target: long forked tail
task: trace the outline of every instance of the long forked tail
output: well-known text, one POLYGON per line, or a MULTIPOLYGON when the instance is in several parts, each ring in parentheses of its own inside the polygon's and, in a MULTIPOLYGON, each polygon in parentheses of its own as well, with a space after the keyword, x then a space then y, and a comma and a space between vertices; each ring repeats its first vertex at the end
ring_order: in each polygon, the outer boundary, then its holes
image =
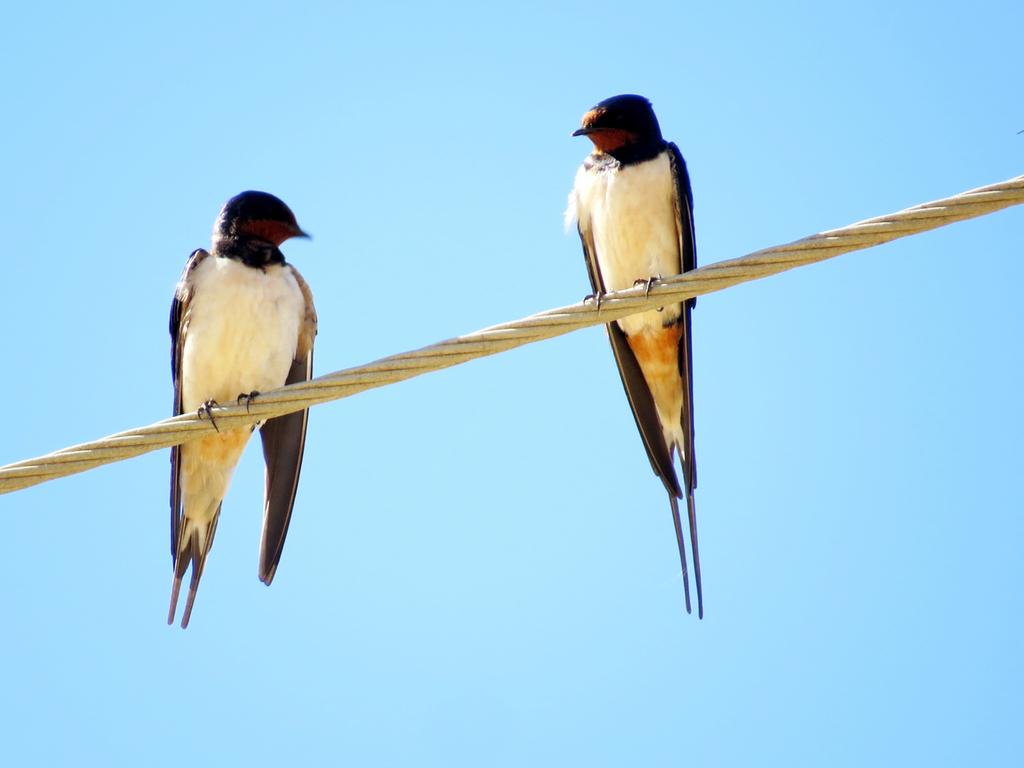
POLYGON ((181 628, 187 628, 190 618, 198 586, 202 576, 206 559, 212 546, 220 510, 219 506, 209 523, 198 523, 186 517, 179 527, 179 540, 177 546, 174 565, 174 573, 167 624, 174 624, 178 599, 183 577, 190 564, 193 565, 188 595, 181 621, 181 628))
POLYGON ((698 606, 698 618, 703 619, 703 604, 701 570, 699 552, 694 494, 694 490, 692 486, 688 486, 685 492, 687 503, 689 523, 689 528, 693 559, 698 606))
MULTIPOLYGON (((699 618, 703 619, 703 605, 702 584, 696 521, 694 497, 693 490, 689 489, 685 493, 687 504, 690 539, 692 549, 699 618)), ((686 543, 681 521, 677 498, 674 494, 669 494, 682 570, 683 583, 687 614, 691 612, 691 605, 686 550, 686 543)))
POLYGON ((691 613, 691 603, 686 551, 686 544, 683 532, 677 498, 674 493, 669 493, 669 495, 681 564, 684 589, 685 605, 687 613, 691 613))

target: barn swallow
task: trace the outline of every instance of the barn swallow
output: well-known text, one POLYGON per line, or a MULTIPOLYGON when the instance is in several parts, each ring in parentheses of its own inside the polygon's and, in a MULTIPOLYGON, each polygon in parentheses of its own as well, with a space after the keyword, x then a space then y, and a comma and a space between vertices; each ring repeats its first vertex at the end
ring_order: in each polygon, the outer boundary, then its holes
MULTIPOLYGON (((576 219, 594 295, 624 289, 694 269, 696 264, 691 185, 684 160, 676 144, 664 140, 650 101, 640 95, 620 95, 606 99, 587 111, 573 136, 586 136, 595 147, 578 170, 566 214, 567 222, 576 219)), ((696 482, 694 450, 691 312, 696 301, 692 300, 625 317, 606 326, 623 385, 651 465, 669 495, 683 575, 686 610, 691 611, 686 550, 677 499, 686 497, 699 615, 704 616, 694 497, 696 482), (683 483, 681 487, 673 463, 674 452, 681 460, 683 483)))
MULTIPOLYGON (((192 411, 209 417, 211 405, 250 402, 259 392, 310 379, 317 318, 309 286, 278 248, 291 237, 309 237, 299 227, 292 211, 278 198, 265 192, 246 191, 226 201, 214 225, 211 251, 193 251, 176 288, 170 312, 171 358, 175 415, 192 411)), ((276 571, 292 513, 302 463, 308 412, 304 410, 241 429, 217 429, 203 438, 172 448, 170 497, 173 576, 168 623, 173 624, 183 575, 192 563, 191 582, 180 626, 188 626, 196 593, 213 540, 222 504, 235 468, 252 431, 259 426, 266 466, 264 506, 258 573, 261 580, 269 586, 276 571)))

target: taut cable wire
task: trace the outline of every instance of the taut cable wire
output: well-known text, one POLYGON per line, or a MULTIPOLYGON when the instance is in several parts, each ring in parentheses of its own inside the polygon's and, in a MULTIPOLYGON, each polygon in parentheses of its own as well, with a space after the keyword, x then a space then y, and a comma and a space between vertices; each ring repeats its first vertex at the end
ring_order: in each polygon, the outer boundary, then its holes
MULTIPOLYGON (((647 295, 643 286, 603 295, 599 303, 589 301, 551 310, 396 355, 261 394, 248 408, 242 404, 212 409, 219 429, 233 429, 434 371, 566 333, 719 290, 953 223, 1024 203, 1024 175, 1009 180, 811 236, 785 245, 767 248, 736 259, 719 262, 655 283, 647 295)), ((6 493, 194 439, 214 428, 209 420, 186 414, 37 457, 0 467, 0 493, 6 493)))

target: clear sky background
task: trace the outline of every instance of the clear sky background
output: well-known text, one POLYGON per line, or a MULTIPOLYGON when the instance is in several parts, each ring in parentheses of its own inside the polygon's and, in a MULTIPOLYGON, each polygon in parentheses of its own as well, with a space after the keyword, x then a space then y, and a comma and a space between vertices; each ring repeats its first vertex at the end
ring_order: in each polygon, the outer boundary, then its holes
MULTIPOLYGON (((685 615, 668 502, 643 453, 603 331, 599 327, 314 409, 294 521, 273 588, 256 580, 263 468, 255 440, 230 491, 189 631, 168 627, 168 451, 163 451, 0 498, 3 527, 0 737, 5 765, 393 765, 398 766, 1007 765, 1022 754, 1024 522, 1022 495, 1024 211, 1011 210, 699 299, 694 320, 698 498, 707 618, 685 615)), ((285 199, 314 239, 284 246, 312 286, 320 316, 316 372, 328 372, 579 299, 589 290, 578 238, 561 223, 568 190, 589 143, 569 136, 588 106, 618 92, 650 96, 666 136, 681 145, 694 181, 699 263, 710 263, 1024 172, 1020 3, 539 3, 453 5, 172 3, 160 8, 18 3, 7 10, 1 31, 0 218, 6 238, 2 335, 3 464, 165 417, 171 408, 167 309, 187 254, 204 245, 221 203, 244 188, 268 190, 285 199)))

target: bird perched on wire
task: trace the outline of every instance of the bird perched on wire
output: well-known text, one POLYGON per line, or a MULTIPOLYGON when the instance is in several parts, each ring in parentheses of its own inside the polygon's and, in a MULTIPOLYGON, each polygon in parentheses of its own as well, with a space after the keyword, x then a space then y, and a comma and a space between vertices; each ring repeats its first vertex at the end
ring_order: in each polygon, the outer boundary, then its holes
POLYGON ((215 223, 211 251, 194 250, 176 288, 170 314, 171 356, 175 415, 194 411, 211 418, 215 432, 172 449, 170 498, 173 577, 168 623, 174 622, 182 578, 191 563, 191 582, 180 626, 187 627, 231 476, 252 431, 259 426, 266 465, 264 508, 258 575, 268 586, 274 577, 292 514, 303 455, 308 411, 302 411, 267 420, 264 424, 232 430, 217 428, 210 409, 217 404, 251 403, 259 392, 310 379, 317 322, 311 291, 299 272, 287 262, 279 247, 291 237, 306 237, 291 210, 278 198, 265 192, 246 191, 226 201, 215 223))
MULTIPOLYGON (((652 106, 645 97, 627 94, 608 98, 587 111, 573 136, 586 136, 595 147, 577 172, 566 216, 577 221, 590 280, 597 302, 603 292, 626 289, 644 283, 649 287, 659 278, 679 274, 696 268, 695 242, 691 187, 685 162, 676 144, 664 140, 652 106)), ((694 299, 618 319, 606 326, 625 391, 655 475, 661 479, 670 499, 682 569, 686 609, 691 610, 686 548, 677 499, 686 498, 699 616, 703 616, 702 586, 694 501, 695 481, 691 315, 694 299), (682 466, 682 487, 675 470, 672 454, 678 455, 682 466)))

